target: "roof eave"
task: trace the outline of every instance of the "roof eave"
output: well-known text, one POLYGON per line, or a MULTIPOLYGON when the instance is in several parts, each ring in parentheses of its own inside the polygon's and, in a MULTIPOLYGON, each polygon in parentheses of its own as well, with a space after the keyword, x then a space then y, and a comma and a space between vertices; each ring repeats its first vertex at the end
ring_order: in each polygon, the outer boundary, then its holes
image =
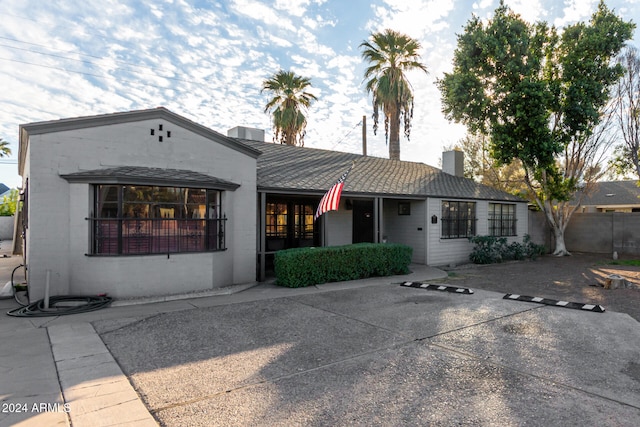
POLYGON ((191 179, 183 177, 178 178, 168 177, 139 176, 131 175, 121 175, 105 174, 100 171, 88 171, 84 173, 61 174, 60 177, 71 183, 80 183, 98 185, 135 185, 158 186, 171 186, 188 187, 209 189, 235 191, 241 185, 220 178, 210 177, 212 179, 191 179))

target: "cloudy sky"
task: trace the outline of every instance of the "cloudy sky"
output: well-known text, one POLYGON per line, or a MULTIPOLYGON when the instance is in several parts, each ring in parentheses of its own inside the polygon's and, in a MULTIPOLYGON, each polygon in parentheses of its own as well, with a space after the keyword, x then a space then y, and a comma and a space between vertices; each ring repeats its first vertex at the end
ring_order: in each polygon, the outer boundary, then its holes
MULTIPOLYGON (((440 95, 433 82, 450 69, 457 35, 474 13, 483 18, 490 17, 500 0, 153 0, 56 0, 0 0, 0 138, 9 142, 14 155, 0 160, 0 180, 13 188, 21 183, 17 175, 18 124, 162 106, 222 133, 239 125, 265 129, 269 142, 272 137, 270 118, 263 110, 269 96, 260 92, 262 81, 282 68, 310 78, 318 100, 309 111, 305 146, 351 152, 361 152, 361 119, 367 115, 368 154, 388 158, 383 131, 374 136, 371 127, 371 103, 362 83, 364 67, 358 45, 376 31, 389 28, 405 33, 421 41, 423 60, 430 72, 410 74, 416 100, 411 140, 401 139, 401 158, 438 166, 443 146, 451 146, 466 134, 461 126, 448 123, 441 114, 440 95)), ((560 27, 590 18, 599 0, 505 0, 508 5, 530 22, 543 20, 560 27)), ((626 19, 640 23, 640 0, 607 0, 607 5, 626 19)), ((632 44, 640 47, 638 29, 632 44)))

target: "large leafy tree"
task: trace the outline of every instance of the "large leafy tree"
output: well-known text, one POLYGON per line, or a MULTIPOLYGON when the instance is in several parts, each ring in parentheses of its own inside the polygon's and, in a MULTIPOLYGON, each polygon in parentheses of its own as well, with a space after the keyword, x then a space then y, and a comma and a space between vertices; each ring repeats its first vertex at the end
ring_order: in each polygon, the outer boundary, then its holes
POLYGON ((468 134, 454 146, 465 153, 464 172, 465 177, 470 178, 478 182, 515 195, 522 196, 527 194, 526 183, 525 185, 522 169, 519 161, 514 161, 507 165, 498 165, 498 162, 489 155, 489 142, 487 136, 480 134, 468 134))
POLYGON ((362 56, 369 64, 365 71, 366 89, 373 97, 373 128, 375 134, 378 128, 380 111, 384 115, 385 137, 388 141, 390 159, 400 160, 400 124, 403 123, 405 136, 409 138, 413 114, 414 100, 412 87, 407 78, 405 73, 412 70, 420 70, 427 72, 426 66, 419 61, 420 57, 419 52, 421 46, 419 42, 408 36, 392 30, 388 29, 381 32, 371 34, 370 40, 361 42, 362 56))
POLYGON ((601 2, 588 23, 578 23, 567 27, 561 32, 543 22, 529 24, 501 2, 492 19, 485 23, 476 17, 471 19, 458 39, 458 45, 454 55, 454 69, 437 82, 442 94, 443 112, 449 120, 464 123, 472 133, 488 135, 491 155, 500 164, 508 164, 515 160, 521 163, 531 198, 544 213, 555 235, 555 255, 568 254, 564 241, 564 231, 576 205, 567 203, 585 181, 594 179, 600 138, 594 137, 594 130, 601 120, 603 110, 609 100, 610 88, 623 73, 622 65, 611 63, 632 34, 634 24, 621 20, 601 2))
POLYGON ((266 105, 264 113, 271 113, 273 117, 274 141, 282 144, 303 146, 306 132, 307 118, 305 114, 313 101, 317 100, 316 96, 307 91, 311 84, 310 79, 297 75, 293 72, 280 70, 271 77, 263 81, 262 92, 268 91, 273 97, 266 105))
POLYGON ((623 175, 632 170, 640 181, 640 62, 640 52, 634 47, 629 47, 618 57, 618 62, 626 68, 623 77, 619 80, 614 89, 614 97, 613 102, 618 130, 620 131, 622 143, 616 147, 615 156, 612 163, 619 174, 623 175))

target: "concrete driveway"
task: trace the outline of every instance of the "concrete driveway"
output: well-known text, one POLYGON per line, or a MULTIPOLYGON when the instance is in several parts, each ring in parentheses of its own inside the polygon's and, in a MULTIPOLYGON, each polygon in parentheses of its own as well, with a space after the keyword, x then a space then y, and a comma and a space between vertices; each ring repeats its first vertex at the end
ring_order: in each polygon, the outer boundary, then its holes
POLYGON ((350 283, 322 285, 312 289, 283 289, 264 284, 232 297, 196 301, 197 308, 153 315, 136 315, 135 308, 118 318, 93 321, 94 327, 151 412, 161 424, 169 426, 256 425, 308 426, 343 425, 449 425, 552 426, 559 425, 640 426, 640 324, 626 314, 589 312, 502 299, 503 294, 479 290, 469 295, 402 287, 395 279, 352 287, 350 283))

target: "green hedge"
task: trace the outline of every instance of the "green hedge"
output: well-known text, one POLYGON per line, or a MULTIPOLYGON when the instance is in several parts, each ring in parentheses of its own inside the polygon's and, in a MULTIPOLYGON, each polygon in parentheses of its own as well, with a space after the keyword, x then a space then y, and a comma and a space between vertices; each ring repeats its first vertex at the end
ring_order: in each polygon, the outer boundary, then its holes
POLYGON ((323 283, 361 279, 373 276, 386 276, 398 274, 408 274, 412 255, 412 248, 406 245, 394 244, 385 244, 362 243, 350 245, 331 247, 299 248, 276 251, 274 263, 277 285, 289 287, 303 287, 323 283))

